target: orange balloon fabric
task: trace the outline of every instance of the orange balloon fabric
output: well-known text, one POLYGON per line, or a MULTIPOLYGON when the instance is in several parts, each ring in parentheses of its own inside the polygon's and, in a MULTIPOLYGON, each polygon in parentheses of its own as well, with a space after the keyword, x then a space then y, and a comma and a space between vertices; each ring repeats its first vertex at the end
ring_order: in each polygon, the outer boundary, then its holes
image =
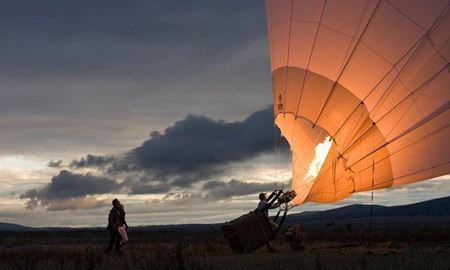
POLYGON ((308 202, 334 202, 345 198, 356 192, 402 185, 411 183, 450 173, 450 16, 448 0, 283 0, 266 0, 275 119, 276 124, 291 146, 293 174, 292 188, 298 193, 293 204, 308 202))

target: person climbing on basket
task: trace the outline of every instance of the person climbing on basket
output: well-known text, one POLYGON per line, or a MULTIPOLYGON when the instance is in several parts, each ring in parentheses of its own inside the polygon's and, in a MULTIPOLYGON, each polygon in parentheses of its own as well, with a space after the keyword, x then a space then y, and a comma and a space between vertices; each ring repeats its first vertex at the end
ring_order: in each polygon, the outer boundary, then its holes
POLYGON ((259 196, 258 210, 262 211, 267 217, 269 217, 268 212, 269 209, 275 209, 279 207, 279 203, 275 203, 268 207, 266 207, 270 204, 268 203, 266 193, 260 193, 259 196))
MULTIPOLYGON (((269 205, 269 203, 267 200, 267 198, 266 193, 260 193, 259 196, 258 210, 262 212, 269 220, 269 221, 272 226, 273 231, 275 231, 278 227, 278 225, 274 222, 272 222, 269 218, 269 209, 275 209, 279 207, 279 203, 275 203, 271 205, 269 205)), ((274 251, 273 245, 270 241, 267 245, 269 251, 272 252, 274 251)))

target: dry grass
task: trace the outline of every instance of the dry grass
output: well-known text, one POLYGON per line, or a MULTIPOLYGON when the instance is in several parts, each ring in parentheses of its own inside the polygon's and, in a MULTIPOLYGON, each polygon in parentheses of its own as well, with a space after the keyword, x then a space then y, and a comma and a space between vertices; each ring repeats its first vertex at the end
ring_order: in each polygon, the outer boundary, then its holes
POLYGON ((373 243, 370 247, 358 232, 350 233, 336 229, 323 231, 317 230, 307 231, 307 240, 304 251, 291 252, 281 236, 276 243, 277 252, 269 254, 264 247, 252 254, 234 255, 230 250, 220 235, 213 231, 205 232, 164 231, 140 232, 131 233, 131 243, 125 247, 122 256, 105 254, 105 245, 107 234, 101 231, 85 231, 53 233, 49 232, 35 233, 0 233, 0 269, 51 270, 134 269, 259 269, 353 269, 449 269, 450 261, 450 251, 449 232, 445 230, 428 232, 414 231, 395 232, 375 231, 373 235, 373 243))

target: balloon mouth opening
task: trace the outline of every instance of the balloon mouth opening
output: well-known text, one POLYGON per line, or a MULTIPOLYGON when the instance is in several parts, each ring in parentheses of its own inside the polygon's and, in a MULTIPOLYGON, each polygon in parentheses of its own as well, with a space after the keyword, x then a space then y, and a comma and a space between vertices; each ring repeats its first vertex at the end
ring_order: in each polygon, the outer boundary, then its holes
POLYGON ((309 165, 307 168, 307 171, 304 177, 305 182, 306 181, 311 181, 315 179, 318 175, 324 163, 330 149, 332 145, 332 140, 330 136, 328 136, 321 142, 320 142, 315 146, 314 151, 314 156, 309 165))
POLYGON ((280 129, 284 138, 287 140, 291 148, 292 168, 292 187, 297 193, 294 203, 298 204, 303 202, 315 182, 321 174, 327 162, 327 158, 331 151, 334 142, 330 134, 319 125, 314 125, 309 119, 302 117, 296 117, 292 114, 288 113, 280 113, 276 115, 275 123, 280 129))

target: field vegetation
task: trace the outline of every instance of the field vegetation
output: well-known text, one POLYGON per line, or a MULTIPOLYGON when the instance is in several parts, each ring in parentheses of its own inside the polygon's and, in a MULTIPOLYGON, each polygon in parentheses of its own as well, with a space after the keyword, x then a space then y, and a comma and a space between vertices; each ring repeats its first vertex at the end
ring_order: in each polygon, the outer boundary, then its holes
POLYGON ((0 269, 47 270, 142 269, 306 269, 449 269, 450 261, 450 232, 447 226, 422 227, 418 226, 374 227, 372 233, 365 227, 353 227, 343 224, 323 224, 305 227, 306 238, 301 251, 291 251, 281 232, 275 243, 276 252, 270 252, 264 247, 251 254, 233 254, 216 226, 202 227, 165 228, 157 227, 136 228, 130 232, 131 242, 125 246, 121 255, 105 253, 105 246, 108 240, 108 233, 102 229, 85 229, 61 231, 7 232, 0 232, 0 269))

